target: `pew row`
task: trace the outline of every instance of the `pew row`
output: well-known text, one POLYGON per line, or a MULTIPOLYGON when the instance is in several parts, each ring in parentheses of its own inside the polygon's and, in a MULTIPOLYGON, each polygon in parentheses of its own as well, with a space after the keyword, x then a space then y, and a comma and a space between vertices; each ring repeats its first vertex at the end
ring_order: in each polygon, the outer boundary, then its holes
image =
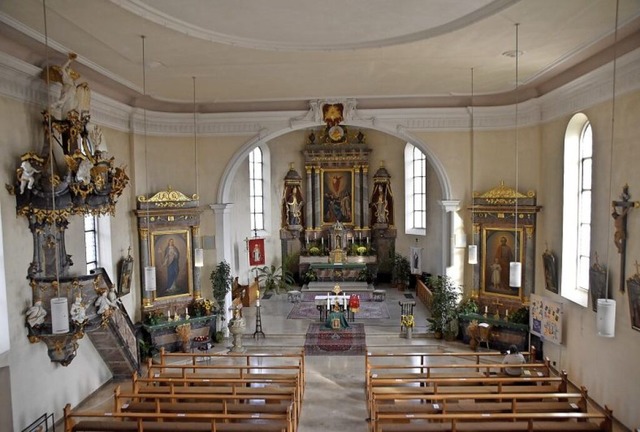
POLYGON ((588 397, 587 390, 583 387, 580 392, 568 393, 518 393, 512 394, 504 393, 497 396, 490 394, 457 394, 417 395, 405 394, 395 395, 387 394, 377 395, 373 403, 373 411, 371 419, 372 430, 376 431, 376 425, 391 422, 390 418, 396 420, 400 414, 405 416, 405 422, 417 413, 432 414, 473 413, 514 413, 521 412, 525 413, 542 412, 588 412, 588 397))
POLYGON ((218 432, 237 432, 250 430, 260 432, 287 432, 290 421, 283 420, 281 414, 230 413, 226 414, 214 413, 201 413, 179 412, 174 413, 154 412, 115 412, 83 411, 73 412, 69 403, 64 407, 64 432, 87 432, 92 431, 109 432, 113 431, 142 432, 168 431, 175 432, 201 432, 205 431, 218 432))
POLYGON ((452 413, 446 414, 416 413, 408 416, 402 414, 386 416, 388 420, 404 421, 409 423, 381 423, 377 425, 375 432, 529 432, 612 432, 612 412, 605 406, 605 412, 539 412, 525 413, 521 412, 511 413, 452 413))

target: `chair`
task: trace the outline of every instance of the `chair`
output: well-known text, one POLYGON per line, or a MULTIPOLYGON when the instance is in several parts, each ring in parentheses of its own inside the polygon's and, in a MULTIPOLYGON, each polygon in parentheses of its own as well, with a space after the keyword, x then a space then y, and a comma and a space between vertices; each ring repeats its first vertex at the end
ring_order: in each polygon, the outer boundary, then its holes
POLYGON ((290 290, 292 291, 288 291, 287 295, 288 301, 292 302, 293 303, 299 303, 301 300, 301 291, 297 290, 290 290))

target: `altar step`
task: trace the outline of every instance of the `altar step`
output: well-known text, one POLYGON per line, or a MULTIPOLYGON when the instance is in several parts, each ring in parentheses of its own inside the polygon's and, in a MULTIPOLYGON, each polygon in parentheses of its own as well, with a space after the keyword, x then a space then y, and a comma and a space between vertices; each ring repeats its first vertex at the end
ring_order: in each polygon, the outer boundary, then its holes
POLYGON ((313 281, 302 287, 302 292, 332 292, 336 284, 340 286, 341 290, 348 293, 355 292, 372 292, 374 288, 372 284, 368 284, 364 281, 313 281))

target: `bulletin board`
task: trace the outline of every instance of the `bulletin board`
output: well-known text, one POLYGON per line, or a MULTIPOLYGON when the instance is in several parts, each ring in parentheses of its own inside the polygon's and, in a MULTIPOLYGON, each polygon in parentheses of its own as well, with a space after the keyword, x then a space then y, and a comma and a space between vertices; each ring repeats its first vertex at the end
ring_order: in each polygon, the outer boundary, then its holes
POLYGON ((542 340, 561 345, 562 341, 563 313, 563 307, 562 303, 556 302, 549 298, 533 294, 532 293, 530 307, 530 333, 539 336, 542 340))

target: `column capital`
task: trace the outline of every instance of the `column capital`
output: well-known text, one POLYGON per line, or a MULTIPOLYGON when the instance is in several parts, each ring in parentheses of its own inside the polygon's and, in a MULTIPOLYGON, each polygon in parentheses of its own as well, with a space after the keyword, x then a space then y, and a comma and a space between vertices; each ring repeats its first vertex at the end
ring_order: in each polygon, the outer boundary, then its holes
POLYGON ((209 207, 213 210, 215 214, 219 214, 230 213, 231 209, 232 209, 234 204, 232 203, 223 203, 221 204, 210 204, 209 207))
POLYGON ((441 200, 440 203, 446 212, 455 212, 459 210, 460 208, 460 200, 441 200))

